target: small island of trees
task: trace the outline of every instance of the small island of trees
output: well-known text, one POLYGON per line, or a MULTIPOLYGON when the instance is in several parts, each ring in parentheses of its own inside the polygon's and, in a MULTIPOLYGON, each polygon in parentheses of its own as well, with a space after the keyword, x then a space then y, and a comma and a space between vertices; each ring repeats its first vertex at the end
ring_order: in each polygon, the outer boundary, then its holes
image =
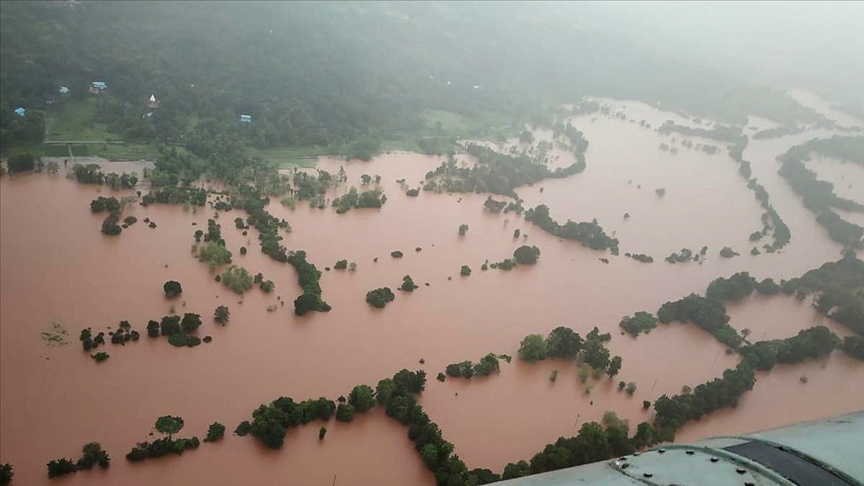
POLYGON ((369 291, 366 295, 366 302, 373 307, 381 309, 385 307, 387 303, 391 302, 395 300, 395 296, 389 287, 383 287, 369 291))
POLYGON ((166 282, 163 286, 164 295, 168 298, 173 298, 178 296, 182 294, 182 287, 180 283, 176 281, 171 280, 166 282))
POLYGON ((540 227, 541 229, 561 238, 577 241, 583 245, 596 250, 610 249, 613 255, 618 255, 618 240, 607 235, 597 221, 577 223, 569 220, 563 225, 558 224, 550 217, 548 205, 540 205, 532 209, 526 210, 525 219, 540 227))
POLYGON ((184 427, 184 422, 181 417, 169 416, 162 416, 157 419, 155 427, 158 432, 166 436, 155 440, 152 443, 147 441, 136 444, 125 457, 128 461, 133 462, 141 461, 150 458, 157 458, 169 454, 182 455, 184 451, 191 449, 197 449, 200 444, 198 437, 173 439, 173 435, 178 433, 184 427))
MULTIPOLYGON (((47 464, 48 474, 49 478, 57 477, 83 470, 91 470, 93 466, 98 464, 101 469, 109 469, 111 460, 108 454, 101 446, 98 442, 92 442, 82 446, 82 456, 77 462, 64 458, 57 460, 52 460, 47 464)), ((9 479, 11 480, 11 467, 9 479)))
POLYGON ((470 361, 465 361, 458 363, 452 363, 446 366, 445 372, 447 376, 454 377, 461 377, 469 379, 475 376, 487 376, 495 372, 500 372, 499 356, 489 353, 482 357, 479 362, 475 364, 470 361))
POLYGON ((535 246, 530 246, 524 245, 517 248, 514 252, 514 257, 515 261, 519 264, 535 264, 540 256, 540 250, 535 246))

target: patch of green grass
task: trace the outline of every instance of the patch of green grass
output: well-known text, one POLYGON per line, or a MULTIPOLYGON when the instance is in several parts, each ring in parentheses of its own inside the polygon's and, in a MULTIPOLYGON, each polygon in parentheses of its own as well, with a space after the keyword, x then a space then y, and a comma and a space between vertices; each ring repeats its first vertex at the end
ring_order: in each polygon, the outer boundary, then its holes
POLYGON ((440 123, 442 132, 446 133, 451 132, 463 132, 467 131, 468 125, 465 119, 462 115, 448 111, 436 110, 424 110, 422 115, 426 123, 427 128, 433 129, 437 129, 438 123, 440 123))
POLYGON ((130 143, 128 144, 88 144, 89 154, 95 156, 111 160, 125 159, 130 160, 154 160, 160 155, 155 145, 151 144, 142 144, 130 143))
POLYGON ((328 155, 325 147, 313 146, 308 147, 280 147, 263 149, 251 148, 248 151, 250 156, 257 156, 274 163, 280 168, 288 168, 297 166, 307 168, 316 167, 316 157, 328 155))
POLYGON ((105 125, 96 121, 96 113, 99 100, 96 96, 84 101, 71 101, 57 106, 57 111, 48 115, 49 137, 50 141, 63 141, 120 140, 119 135, 108 132, 105 125))

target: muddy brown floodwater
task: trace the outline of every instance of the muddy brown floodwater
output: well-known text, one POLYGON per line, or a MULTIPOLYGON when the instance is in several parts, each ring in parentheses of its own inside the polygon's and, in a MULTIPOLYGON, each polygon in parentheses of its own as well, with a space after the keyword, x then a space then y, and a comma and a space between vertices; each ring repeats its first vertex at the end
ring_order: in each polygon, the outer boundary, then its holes
MULTIPOLYGON (((254 229, 245 238, 232 222, 241 212, 220 213, 218 220, 235 262, 276 282, 272 295, 253 289, 242 298, 224 289, 190 252, 195 229, 205 229, 211 209, 184 212, 181 207, 131 207, 139 222, 114 239, 100 234, 101 217, 89 212, 90 199, 113 192, 46 174, 2 178, 0 188, 0 460, 14 464, 17 484, 47 485, 45 462, 78 455, 84 442, 99 441, 115 459, 109 472, 82 472, 61 481, 69 485, 333 485, 434 485, 402 426, 377 410, 348 424, 329 423, 326 440, 317 441, 318 422, 289 431, 282 451, 264 450, 253 438, 235 438, 229 433, 260 404, 284 395, 300 400, 322 396, 334 399, 361 383, 374 384, 402 368, 427 370, 429 381, 420 401, 468 466, 500 470, 508 462, 528 458, 547 444, 611 409, 634 424, 652 418, 640 403, 712 379, 739 361, 709 335, 690 325, 671 324, 635 339, 619 334, 619 318, 704 289, 712 279, 745 270, 758 277, 790 278, 838 257, 840 250, 777 174, 776 156, 795 143, 831 132, 815 132, 753 143, 744 153, 793 235, 791 244, 778 254, 750 257, 747 236, 760 227, 760 208, 726 152, 712 156, 680 147, 681 136, 662 136, 628 121, 599 116, 572 120, 590 142, 585 173, 518 189, 527 206, 549 204, 554 219, 597 220, 622 241, 620 258, 550 236, 515 215, 491 214, 481 209, 486 194, 405 196, 395 180, 403 178, 414 188, 442 158, 402 153, 387 154, 367 163, 322 159, 318 166, 334 173, 344 165, 351 185, 359 186, 360 174, 380 175, 388 200, 381 210, 354 210, 342 215, 301 204, 293 212, 274 201, 267 210, 290 221, 293 230, 283 241, 289 249, 304 249, 323 274, 321 285, 332 312, 294 317, 292 302, 299 292, 296 271, 261 254, 254 229), (559 362, 502 364, 501 375, 470 381, 433 379, 449 362, 478 359, 488 351, 515 355, 520 340, 529 333, 545 333, 562 324, 585 334, 594 326, 612 333, 611 352, 623 356, 623 369, 616 379, 593 380, 590 395, 577 380, 575 365, 559 362), (167 314, 173 305, 177 313, 196 312, 205 318, 198 335, 211 335, 214 342, 189 349, 172 348, 163 338, 104 348, 112 358, 98 365, 82 351, 76 337, 83 327, 106 331, 125 318, 142 334, 147 321, 167 314), (137 441, 145 440, 157 416, 181 415, 187 423, 180 436, 204 436, 209 422, 222 421, 230 431, 225 440, 175 457, 130 464, 122 458, 137 441), (506 271, 480 271, 482 262, 506 259, 520 243, 511 236, 517 227, 543 252, 538 265, 506 271), (363 301, 366 291, 381 286, 396 288, 407 273, 421 286, 412 294, 401 293, 385 310, 372 309, 363 301), (710 247, 704 264, 669 265, 662 258, 686 246, 696 251, 704 245, 710 247), (57 321, 69 330, 70 345, 48 348, 39 335, 57 321), (173 302, 162 297, 162 284, 170 279, 181 281, 185 293, 173 302), (232 319, 224 329, 210 321, 214 307, 228 304, 232 319), (357 272, 323 270, 342 258, 357 262, 357 272), (655 264, 643 264, 622 256, 625 251, 654 255, 655 264), (634 381, 639 388, 632 397, 616 390, 617 380, 634 381), (727 261, 716 254, 727 244, 743 255, 727 261), (658 150, 674 137, 678 155, 658 150), (459 276, 460 265, 472 266, 471 277, 459 276), (460 223, 471 227, 463 238, 456 233, 460 223), (553 368, 561 372, 553 385, 548 379, 553 368), (401 260, 388 256, 393 249, 405 252, 401 260), (653 192, 659 186, 668 190, 662 199, 653 192), (155 230, 144 225, 144 216, 156 222, 155 230)), ((836 354, 828 359, 760 373, 757 384, 737 409, 715 413, 681 431, 686 440, 864 409, 864 364, 836 354)), ((771 337, 786 337, 823 320, 798 301, 780 297, 763 302, 754 298, 730 307, 732 325, 771 337)), ((654 127, 675 116, 626 101, 634 119, 648 119, 654 127)))

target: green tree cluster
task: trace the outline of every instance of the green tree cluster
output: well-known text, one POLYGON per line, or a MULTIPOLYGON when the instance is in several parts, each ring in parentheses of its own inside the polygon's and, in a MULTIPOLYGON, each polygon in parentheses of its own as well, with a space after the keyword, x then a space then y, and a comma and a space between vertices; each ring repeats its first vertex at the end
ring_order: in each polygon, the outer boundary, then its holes
POLYGON ((489 353, 482 357, 479 362, 475 364, 470 361, 464 361, 460 363, 454 363, 447 365, 445 371, 447 376, 456 377, 462 377, 470 379, 474 376, 487 376, 495 372, 500 372, 500 366, 498 357, 494 353, 489 353))
POLYGON ((746 361, 757 370, 771 370, 776 363, 787 363, 794 364, 802 362, 808 359, 815 359, 826 356, 835 349, 841 347, 841 340, 824 326, 818 326, 801 331, 795 336, 784 339, 761 341, 751 345, 744 346, 738 350, 746 361))
POLYGON ((402 283, 400 287, 401 290, 407 292, 412 292, 418 288, 419 288, 410 276, 411 275, 404 275, 402 283))
POLYGON ((373 307, 381 309, 385 307, 387 303, 391 302, 395 300, 395 296, 391 290, 387 287, 370 290, 366 295, 366 302, 373 307))
POLYGON ((696 294, 690 294, 689 296, 674 302, 665 302, 657 312, 657 317, 660 322, 667 324, 673 321, 686 322, 692 322, 713 335, 719 341, 734 349, 738 348, 743 341, 743 339, 734 328, 728 325, 729 317, 723 304, 715 300, 703 297, 696 294))
POLYGON ((241 295, 253 287, 253 278, 246 269, 237 265, 230 265, 221 275, 221 283, 237 294, 241 295))
POLYGON ((238 429, 238 435, 250 434, 271 449, 279 449, 283 446, 286 429, 306 424, 314 420, 328 421, 336 412, 336 404, 331 400, 325 398, 311 399, 296 403, 291 397, 280 397, 268 404, 262 404, 252 414, 253 419, 251 423, 245 421, 238 429))
POLYGON ((531 246, 523 245, 514 250, 514 257, 515 261, 519 264, 535 264, 540 256, 540 250, 535 246, 531 246))
POLYGON ((208 427, 208 431, 206 436, 203 441, 206 442, 213 442, 223 439, 224 435, 226 429, 224 425, 218 422, 214 422, 208 427))
POLYGON ((633 337, 637 337, 641 333, 647 334, 656 327, 656 318, 650 313, 642 311, 637 311, 632 317, 628 316, 623 317, 619 324, 622 329, 633 337))
POLYGON ((540 205, 525 212, 525 219, 549 233, 562 238, 576 241, 585 246, 597 250, 610 249, 613 255, 618 255, 618 240, 607 235, 597 221, 577 223, 569 220, 563 225, 556 222, 550 217, 549 208, 545 205, 540 205))

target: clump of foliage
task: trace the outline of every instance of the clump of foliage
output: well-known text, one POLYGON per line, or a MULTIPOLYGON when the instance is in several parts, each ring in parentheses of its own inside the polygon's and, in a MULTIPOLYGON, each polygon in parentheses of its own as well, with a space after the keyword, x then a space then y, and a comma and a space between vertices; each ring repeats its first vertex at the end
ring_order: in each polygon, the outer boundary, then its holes
POLYGON ((99 352, 92 355, 91 356, 92 359, 98 363, 98 362, 102 362, 106 360, 110 357, 108 353, 103 352, 99 352))
POLYGON ((342 260, 337 261, 333 268, 337 270, 339 270, 346 269, 348 265, 348 261, 344 259, 342 260))
POLYGON ((5 486, 11 483, 14 476, 13 467, 9 463, 0 464, 0 486, 5 486))
POLYGON ((516 261, 512 259, 506 259, 502 261, 490 264, 489 263, 489 267, 506 271, 509 271, 516 267, 516 261))
POLYGON ((650 333, 650 331, 656 327, 656 318, 650 313, 642 311, 638 311, 632 317, 626 316, 623 318, 619 324, 622 329, 633 337, 637 337, 641 333, 650 333))
POLYGON ((460 236, 464 236, 468 232, 469 228, 470 227, 466 224, 461 224, 459 227, 458 232, 460 236))
POLYGON ((224 435, 226 429, 224 425, 218 422, 214 422, 208 427, 208 431, 206 436, 203 441, 206 442, 213 442, 223 439, 224 435))
POLYGON ((229 322, 230 316, 230 311, 228 307, 224 305, 220 305, 215 309, 214 314, 214 320, 218 323, 224 326, 229 322))
POLYGON ((312 264, 306 260, 306 251, 300 250, 295 252, 291 252, 286 261, 293 266, 298 274, 298 282, 304 293, 294 300, 295 314, 301 316, 310 311, 327 312, 332 308, 321 298, 322 291, 319 283, 321 272, 312 264))
POLYGON ((153 441, 152 443, 147 441, 136 444, 125 457, 129 462, 135 462, 151 458, 157 458, 172 453, 178 455, 182 455, 185 450, 192 449, 197 449, 200 444, 198 437, 173 439, 173 435, 180 432, 185 424, 181 417, 167 416, 162 416, 157 419, 155 426, 156 430, 162 434, 167 436, 153 441))
POLYGON ((414 282, 410 275, 406 275, 403 277, 403 281, 400 287, 401 291, 412 292, 419 287, 414 282))
POLYGON ((462 377, 470 379, 474 376, 487 376, 495 372, 500 372, 500 364, 497 356, 492 353, 489 353, 482 357, 479 362, 475 364, 470 361, 464 361, 460 363, 454 363, 447 365, 445 371, 447 376, 456 377, 462 377))
POLYGON ((163 285, 163 289, 164 293, 167 298, 173 298, 178 296, 182 294, 182 287, 180 283, 176 281, 170 280, 163 285))
POLYGON ((756 279, 750 276, 748 272, 738 272, 727 279, 722 277, 716 279, 709 284, 706 293, 707 298, 721 301, 736 301, 748 296, 755 290, 758 285, 756 279))
MULTIPOLYGON (((64 458, 57 460, 51 460, 47 465, 48 473, 48 477, 52 478, 61 476, 81 470, 90 470, 93 466, 98 464, 101 469, 108 469, 110 466, 110 458, 107 452, 102 449, 101 445, 97 442, 92 442, 82 446, 82 456, 77 462, 64 458)), ((11 468, 10 466, 8 479, 11 481, 11 468)), ((8 482, 2 484, 7 484, 8 482)))
POLYGON ((569 220, 562 225, 554 221, 550 216, 548 206, 540 205, 525 212, 525 219, 547 232, 559 237, 576 241, 587 247, 597 250, 604 250, 609 249, 614 255, 618 255, 618 240, 607 235, 597 221, 577 223, 569 220))
POLYGON ((342 214, 353 208, 380 208, 386 201, 386 197, 381 189, 377 188, 359 193, 355 187, 351 187, 347 193, 342 196, 335 198, 332 203, 332 206, 335 207, 338 214, 342 214))
POLYGON ((462 265, 460 270, 460 274, 463 276, 470 276, 472 272, 470 267, 467 265, 462 265))
POLYGON ((207 263, 208 267, 212 270, 220 266, 231 263, 232 257, 232 253, 224 246, 218 243, 212 241, 208 241, 202 245, 196 246, 197 256, 199 261, 207 263))
POLYGON ((403 253, 400 251, 396 250, 396 251, 391 252, 391 257, 396 258, 401 258, 403 257, 403 253))
POLYGON ((731 258, 739 255, 739 253, 735 252, 732 248, 728 247, 723 247, 720 252, 720 256, 724 257, 725 258, 731 258))
POLYGON ((297 403, 290 397, 280 397, 270 403, 261 405, 252 412, 253 421, 247 425, 241 424, 237 431, 238 435, 250 434, 270 449, 279 449, 283 446, 286 429, 309 423, 314 420, 328 421, 336 412, 336 404, 331 400, 325 398, 311 399, 297 403))
POLYGON ((58 460, 52 460, 47 463, 48 475, 49 478, 59 477, 71 473, 77 472, 77 467, 73 461, 65 458, 62 458, 58 460))
POLYGON ((245 268, 236 265, 232 265, 225 270, 221 275, 221 283, 237 294, 241 295, 253 287, 253 278, 245 268))
POLYGON ((100 345, 105 343, 104 333, 102 332, 99 333, 94 337, 90 328, 86 328, 81 331, 79 337, 79 341, 81 341, 84 351, 89 351, 96 348, 100 345))
POLYGON ((673 264, 677 263, 685 263, 690 261, 694 259, 693 251, 687 248, 683 248, 679 253, 674 253, 674 252, 664 259, 666 261, 673 264))
POLYGON ((721 342, 734 349, 742 343, 743 339, 734 328, 728 325, 729 317, 723 304, 717 301, 694 294, 674 302, 665 302, 657 312, 657 317, 660 322, 667 324, 673 321, 686 322, 691 322, 710 333, 721 342))
POLYGON ((670 398, 664 394, 654 402, 655 416, 655 423, 658 427, 657 436, 660 440, 669 441, 674 440, 674 432, 689 420, 697 420, 707 413, 723 408, 736 406, 739 398, 744 393, 752 389, 755 383, 755 376, 753 367, 745 360, 738 364, 737 368, 725 370, 721 378, 716 378, 708 382, 695 387, 691 393, 677 395, 670 398))
POLYGON ((395 300, 395 296, 391 290, 387 287, 370 290, 366 295, 366 302, 373 307, 381 309, 385 307, 387 303, 391 302, 395 300))
POLYGON ((625 253, 625 256, 641 262, 644 263, 653 263, 654 260, 653 257, 643 254, 634 254, 627 252, 629 253, 625 253))
POLYGON ((841 340, 824 326, 818 326, 800 331, 796 336, 785 339, 762 341, 742 347, 739 351, 748 363, 756 369, 761 370, 771 370, 776 363, 789 363, 794 364, 802 362, 808 359, 815 359, 826 356, 835 349, 841 347, 841 340))
POLYGON ((514 257, 515 261, 519 264, 535 264, 540 256, 540 250, 535 246, 530 246, 524 245, 517 248, 514 252, 514 257))

